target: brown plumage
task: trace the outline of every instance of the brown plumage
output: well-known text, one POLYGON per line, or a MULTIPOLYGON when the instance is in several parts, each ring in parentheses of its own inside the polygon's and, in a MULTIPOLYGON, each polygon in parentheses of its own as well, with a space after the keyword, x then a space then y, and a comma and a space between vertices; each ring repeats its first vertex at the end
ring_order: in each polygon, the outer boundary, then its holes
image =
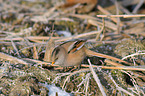
POLYGON ((52 62, 57 65, 63 66, 64 67, 73 66, 80 65, 82 61, 86 56, 84 46, 85 41, 81 40, 79 41, 73 42, 75 41, 66 42, 55 48, 52 53, 52 62))
POLYGON ((128 62, 122 60, 111 56, 95 52, 88 49, 84 46, 84 45, 86 41, 87 40, 77 40, 75 41, 69 41, 61 44, 54 49, 51 56, 52 64, 59 65, 63 67, 73 66, 77 66, 81 64, 82 60, 87 56, 95 56, 99 57, 106 58, 114 60, 128 64, 128 62))

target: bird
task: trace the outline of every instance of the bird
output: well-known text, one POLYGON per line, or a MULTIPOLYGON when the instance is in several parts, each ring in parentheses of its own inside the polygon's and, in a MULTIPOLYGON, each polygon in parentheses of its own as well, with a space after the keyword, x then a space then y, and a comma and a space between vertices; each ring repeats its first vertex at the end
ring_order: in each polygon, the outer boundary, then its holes
POLYGON ((86 40, 79 40, 75 41, 68 41, 63 43, 58 46, 53 50, 51 58, 52 62, 52 64, 59 65, 63 67, 67 67, 80 65, 83 60, 86 56, 85 52, 85 48, 84 45, 86 40))
POLYGON ((86 56, 92 57, 90 56, 95 56, 103 58, 106 58, 114 60, 128 64, 128 62, 122 60, 115 57, 114 57, 107 55, 95 52, 86 48, 85 43, 88 40, 80 39, 78 40, 73 40, 67 41, 57 46, 56 46, 52 52, 51 56, 52 66, 53 64, 58 65, 64 67, 79 66, 86 56))

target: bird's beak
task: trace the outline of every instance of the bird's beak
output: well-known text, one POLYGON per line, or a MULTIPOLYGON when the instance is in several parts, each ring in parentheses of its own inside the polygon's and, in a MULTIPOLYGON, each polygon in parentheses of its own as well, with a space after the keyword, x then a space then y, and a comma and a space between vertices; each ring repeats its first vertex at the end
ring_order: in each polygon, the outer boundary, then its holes
POLYGON ((52 66, 54 63, 56 62, 52 62, 52 66))

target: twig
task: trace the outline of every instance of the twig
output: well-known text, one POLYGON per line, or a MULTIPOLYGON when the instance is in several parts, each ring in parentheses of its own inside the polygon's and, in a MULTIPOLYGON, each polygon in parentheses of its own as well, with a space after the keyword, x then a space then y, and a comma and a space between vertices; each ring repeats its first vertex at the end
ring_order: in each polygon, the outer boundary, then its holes
POLYGON ((69 40, 82 38, 88 36, 98 34, 101 30, 97 31, 94 31, 81 34, 80 34, 76 36, 69 37, 60 39, 55 41, 56 42, 60 42, 69 40))
POLYGON ((100 32, 98 33, 96 37, 96 42, 98 40, 102 32, 105 28, 105 23, 104 18, 102 18, 103 20, 103 25, 100 32))
POLYGON ((104 18, 102 18, 103 20, 103 34, 100 40, 100 41, 104 41, 102 40, 104 39, 106 30, 104 29, 106 29, 105 26, 105 22, 104 18))
POLYGON ((120 7, 120 8, 124 13, 129 15, 130 13, 131 15, 131 12, 125 8, 125 7, 120 4, 117 5, 120 7))
POLYGON ((38 56, 38 52, 36 48, 35 44, 33 44, 33 59, 38 59, 39 57, 38 56))
MULTIPOLYGON (((68 14, 71 16, 83 19, 88 19, 88 23, 89 23, 96 26, 97 25, 98 27, 98 23, 100 25, 104 25, 101 23, 101 19, 91 16, 87 15, 73 14, 68 14)), ((114 23, 107 21, 105 21, 105 26, 114 30, 116 30, 116 25, 114 23)))
POLYGON ((81 72, 91 71, 88 69, 82 69, 78 71, 74 71, 73 73, 70 73, 69 77, 68 75, 64 82, 63 86, 62 87, 63 90, 66 83, 72 75, 74 75, 81 72))
POLYGON ((14 42, 13 41, 12 39, 11 42, 14 49, 15 50, 17 55, 18 55, 19 58, 21 58, 21 57, 17 48, 14 42))
MULTIPOLYGON (((98 5, 97 7, 98 9, 99 10, 103 13, 107 15, 113 15, 111 13, 106 10, 102 7, 98 5)), ((111 20, 117 23, 117 19, 115 18, 110 18, 111 20)), ((120 22, 120 26, 123 26, 124 25, 123 22, 120 22)), ((97 16, 98 16, 98 15, 97 14, 97 16)))
POLYGON ((48 65, 55 66, 60 66, 58 65, 53 64, 55 65, 51 65, 51 63, 38 60, 26 58, 21 58, 24 60, 29 61, 27 62, 32 62, 36 63, 36 65, 42 64, 46 66, 48 65))
MULTIPOLYGON (((119 2, 121 5, 127 7, 125 6, 135 5, 139 3, 141 1, 137 0, 124 0, 119 2)), ((145 4, 145 1, 144 2, 145 4)))
POLYGON ((29 64, 21 59, 19 59, 17 58, 4 53, 0 52, 0 58, 3 59, 14 62, 14 63, 18 63, 23 64, 28 66, 29 64))
POLYGON ((136 53, 132 54, 122 58, 122 60, 126 59, 130 57, 132 57, 138 55, 145 55, 145 53, 136 53))
POLYGON ((115 81, 111 75, 109 75, 110 79, 112 80, 115 85, 117 89, 118 90, 122 91, 127 94, 131 96, 135 96, 135 95, 129 92, 121 87, 119 87, 117 83, 115 81))
POLYGON ((95 72, 93 68, 89 59, 88 60, 88 64, 89 62, 91 72, 95 80, 98 85, 98 87, 99 87, 101 92, 103 96, 107 96, 100 81, 99 78, 95 72))
POLYGON ((114 18, 121 17, 126 18, 130 18, 141 17, 145 17, 145 14, 139 14, 137 15, 97 15, 97 17, 103 17, 114 18))
MULTIPOLYGON (((119 17, 117 19, 117 33, 119 34, 121 30, 120 29, 120 21, 121 21, 119 17)), ((116 11, 116 15, 119 15, 119 8, 117 0, 115 0, 116 11)))
POLYGON ((139 0, 141 1, 137 4, 132 13, 135 13, 133 14, 137 13, 138 9, 142 6, 145 0, 139 0))
MULTIPOLYGON (((27 37, 23 38, 22 37, 12 38, 1 38, 0 41, 4 41, 5 40, 9 41, 14 40, 12 41, 18 40, 22 40, 27 39, 32 40, 30 39, 35 40, 48 40, 50 37, 44 36, 29 36, 31 37, 27 37)), ((60 39, 60 37, 51 37, 53 39, 60 39)))
POLYGON ((86 55, 92 57, 90 56, 94 56, 104 58, 110 59, 121 62, 128 64, 131 64, 118 58, 107 55, 100 53, 95 52, 90 50, 86 48, 85 47, 85 51, 86 55))
MULTIPOLYGON (((138 67, 140 66, 119 66, 115 67, 103 66, 99 66, 93 65, 91 66, 95 68, 108 69, 114 69, 123 70, 121 69, 126 70, 132 70, 136 71, 134 70, 139 71, 145 71, 145 65, 143 69, 143 65, 142 68, 137 68, 138 67), (135 68, 135 67, 136 67, 136 68, 135 68)), ((83 64, 80 66, 85 67, 89 67, 89 65, 83 65, 83 64)))
MULTIPOLYGON (((117 26, 113 23, 109 21, 105 21, 105 27, 107 27, 108 28, 116 31, 117 30, 117 26)), ((88 23, 95 26, 98 26, 98 24, 101 26, 103 26, 103 24, 100 20, 96 20, 90 19, 89 18, 88 23)))
POLYGON ((85 86, 86 84, 85 91, 85 96, 88 96, 88 90, 89 82, 90 74, 89 72, 86 76, 86 80, 87 78, 86 82, 85 86))
POLYGON ((91 19, 96 20, 97 18, 92 16, 86 15, 74 14, 66 14, 69 16, 75 17, 83 19, 91 19))
POLYGON ((120 71, 126 74, 131 78, 133 79, 131 80, 134 86, 138 93, 136 94, 139 96, 140 96, 139 92, 140 94, 139 89, 139 88, 136 81, 135 80, 129 73, 130 72, 127 72, 123 70, 120 71))
MULTIPOLYGON (((112 60, 104 59, 106 60, 103 62, 108 63, 111 65, 118 66, 124 66, 122 64, 111 61, 112 60)), ((107 65, 108 65, 108 64, 107 63, 107 65)))
POLYGON ((55 47, 55 45, 54 40, 50 38, 51 39, 47 42, 46 47, 44 58, 44 61, 51 62, 51 56, 52 52, 55 47))
POLYGON ((71 73, 60 73, 61 75, 56 77, 51 83, 53 83, 51 84, 55 83, 56 80, 56 83, 58 79, 62 77, 70 74, 71 73))

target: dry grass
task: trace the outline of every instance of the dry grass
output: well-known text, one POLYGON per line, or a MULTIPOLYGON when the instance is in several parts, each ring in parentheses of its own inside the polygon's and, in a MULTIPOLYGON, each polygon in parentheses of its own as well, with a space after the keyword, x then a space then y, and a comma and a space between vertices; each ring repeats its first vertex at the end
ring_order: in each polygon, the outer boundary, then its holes
POLYGON ((132 0, 132 2, 129 0, 125 0, 118 2, 116 0, 108 7, 102 7, 100 3, 96 6, 94 10, 90 10, 90 12, 85 13, 80 13, 79 9, 85 5, 78 4, 75 6, 68 8, 60 9, 54 4, 59 2, 55 0, 45 0, 41 1, 37 0, 32 1, 30 0, 17 0, 9 1, 1 0, 0 3, 0 87, 0 95, 7 95, 48 95, 49 93, 48 88, 39 83, 48 84, 55 84, 68 92, 73 94, 82 96, 83 95, 87 96, 92 95, 92 96, 109 95, 119 95, 144 96, 145 92, 144 88, 145 86, 145 51, 144 43, 145 31, 145 18, 144 11, 145 13, 145 8, 141 8, 144 3, 144 0, 132 0), (107 59, 105 60, 101 58, 91 59, 83 64, 80 69, 74 69, 68 68, 69 71, 64 72, 63 68, 55 65, 51 67, 50 58, 50 54, 45 54, 45 49, 47 53, 52 51, 49 45, 57 45, 65 41, 75 39, 81 39, 87 39, 86 46, 91 49, 100 53, 110 55, 109 60, 107 59), (127 6, 132 6, 132 4, 138 5, 132 9, 128 10, 127 6), (129 63, 127 64, 119 62, 118 60, 124 60, 129 63), (121 58, 116 61, 113 61, 117 59, 111 59, 110 57, 121 58), (44 54, 47 55, 44 62, 44 54), (53 43, 49 41, 54 39, 53 43), (97 63, 99 65, 94 65, 97 63))

